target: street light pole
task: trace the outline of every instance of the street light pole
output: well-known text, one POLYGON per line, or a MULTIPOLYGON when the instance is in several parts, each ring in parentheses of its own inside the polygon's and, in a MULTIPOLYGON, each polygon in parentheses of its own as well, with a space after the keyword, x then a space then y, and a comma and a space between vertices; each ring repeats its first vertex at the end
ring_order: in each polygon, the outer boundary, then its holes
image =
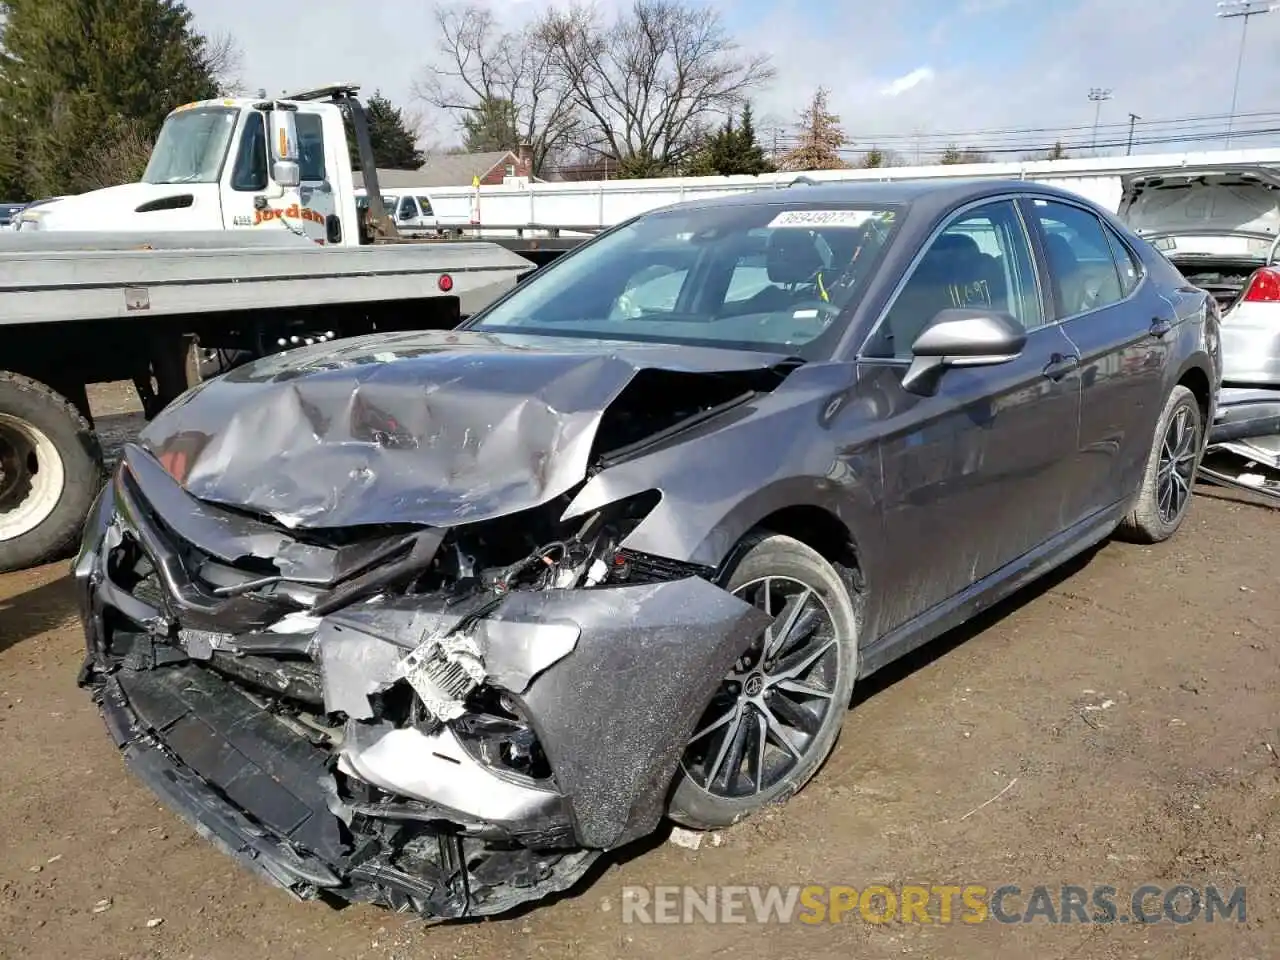
POLYGON ((1097 151, 1097 134, 1100 116, 1101 105, 1106 100, 1111 99, 1112 93, 1111 89, 1093 88, 1089 91, 1088 99, 1095 103, 1095 118, 1093 128, 1093 152, 1096 157, 1097 151))
POLYGON ((1129 114, 1129 126, 1128 139, 1126 151, 1126 155, 1131 155, 1133 142, 1135 121, 1142 118, 1131 111, 1129 114))
POLYGON ((1273 12, 1280 7, 1280 3, 1269 0, 1219 0, 1217 17, 1224 19, 1238 17, 1243 18, 1241 35, 1237 58, 1231 103, 1226 136, 1226 147, 1230 147, 1234 119, 1236 110, 1241 70, 1246 41, 1249 17, 1273 12))

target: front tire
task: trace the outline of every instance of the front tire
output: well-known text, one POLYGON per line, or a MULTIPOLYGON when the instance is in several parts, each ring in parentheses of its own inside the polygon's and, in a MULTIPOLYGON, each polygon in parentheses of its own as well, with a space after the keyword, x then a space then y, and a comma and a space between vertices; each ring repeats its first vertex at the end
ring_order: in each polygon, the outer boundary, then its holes
POLYGON ((804 543, 781 534, 752 535, 724 588, 770 613, 775 619, 725 677, 699 722, 681 761, 668 812, 671 819, 692 829, 714 829, 736 823, 767 805, 785 802, 809 781, 833 749, 847 711, 857 671, 857 620, 849 588, 834 566, 804 543))
POLYGON ((1176 385, 1170 395, 1158 423, 1140 489, 1130 512, 1118 526, 1117 535, 1122 539, 1135 543, 1154 544, 1170 538, 1182 524, 1190 504, 1195 477, 1203 452, 1205 431, 1202 412, 1194 393, 1184 385, 1176 385))

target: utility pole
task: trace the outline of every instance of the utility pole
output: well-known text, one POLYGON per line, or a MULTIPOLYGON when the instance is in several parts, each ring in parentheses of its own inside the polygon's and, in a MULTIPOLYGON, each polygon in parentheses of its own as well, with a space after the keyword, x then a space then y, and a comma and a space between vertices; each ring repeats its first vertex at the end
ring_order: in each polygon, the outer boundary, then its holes
POLYGON ((1280 2, 1270 2, 1270 0, 1219 0, 1217 17, 1224 18, 1243 17, 1241 36, 1236 65, 1231 104, 1226 135, 1226 147, 1230 148, 1233 125, 1237 102, 1241 70, 1247 35, 1249 17, 1273 12, 1280 7, 1280 2))
POLYGON ((1126 155, 1131 155, 1133 142, 1135 121, 1141 119, 1141 117, 1131 112, 1129 114, 1129 126, 1128 139, 1126 151, 1126 155))
POLYGON ((1097 134, 1100 116, 1101 105, 1105 101, 1111 99, 1112 93, 1111 89, 1091 88, 1088 95, 1088 99, 1095 103, 1095 118, 1093 128, 1093 152, 1096 157, 1097 154, 1097 134))

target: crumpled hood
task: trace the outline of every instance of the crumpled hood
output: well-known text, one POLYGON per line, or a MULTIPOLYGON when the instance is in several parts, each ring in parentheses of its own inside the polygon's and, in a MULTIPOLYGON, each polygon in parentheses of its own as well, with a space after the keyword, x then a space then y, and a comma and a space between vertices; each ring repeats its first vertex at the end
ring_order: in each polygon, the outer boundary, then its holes
POLYGON ((368 336, 273 355, 194 388, 161 413, 143 432, 139 441, 190 494, 202 500, 271 516, 287 527, 330 527, 407 522, 442 527, 488 519, 543 504, 584 480, 601 417, 639 372, 650 368, 695 374, 759 371, 783 362, 786 356, 736 350, 497 335, 457 331, 368 336))

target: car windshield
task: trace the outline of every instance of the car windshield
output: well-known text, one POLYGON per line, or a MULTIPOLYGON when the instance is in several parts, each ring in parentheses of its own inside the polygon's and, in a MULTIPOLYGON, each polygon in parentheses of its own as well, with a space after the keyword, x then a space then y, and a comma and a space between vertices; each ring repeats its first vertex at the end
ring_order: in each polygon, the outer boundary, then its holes
POLYGON ((142 180, 150 184, 210 183, 218 181, 238 116, 236 109, 213 106, 192 108, 171 114, 163 125, 142 180))
POLYGON ((467 324, 473 329, 543 335, 714 345, 806 355, 861 293, 894 230, 902 208, 807 202, 787 204, 765 203, 667 211, 646 215, 610 232, 552 266, 535 273, 512 294, 467 324))

